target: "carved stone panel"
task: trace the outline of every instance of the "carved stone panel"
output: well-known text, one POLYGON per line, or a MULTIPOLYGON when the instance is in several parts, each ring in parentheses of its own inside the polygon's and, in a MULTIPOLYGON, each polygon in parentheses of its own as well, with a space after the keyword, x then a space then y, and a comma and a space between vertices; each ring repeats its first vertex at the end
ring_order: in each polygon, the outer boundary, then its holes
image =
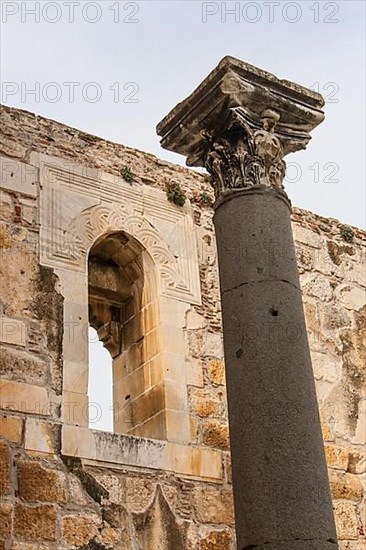
POLYGON ((164 192, 144 185, 136 184, 129 185, 122 179, 93 169, 89 169, 61 159, 48 157, 44 155, 32 155, 32 162, 40 168, 41 189, 40 196, 40 253, 41 265, 81 273, 87 270, 87 253, 98 237, 109 232, 124 231, 135 238, 144 246, 155 262, 160 280, 160 294, 193 304, 200 303, 200 289, 196 238, 189 204, 179 209, 168 202, 164 192))

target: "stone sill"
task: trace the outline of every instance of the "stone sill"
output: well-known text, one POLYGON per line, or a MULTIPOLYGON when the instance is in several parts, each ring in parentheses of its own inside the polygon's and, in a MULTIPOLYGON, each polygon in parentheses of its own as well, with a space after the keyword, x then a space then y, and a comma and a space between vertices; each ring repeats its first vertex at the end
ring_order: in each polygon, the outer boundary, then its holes
POLYGON ((74 457, 95 462, 101 467, 103 462, 107 467, 120 466, 126 466, 167 471, 181 475, 213 481, 223 481, 221 451, 204 447, 192 446, 145 438, 92 430, 84 427, 64 424, 62 428, 62 444, 61 453, 65 456, 74 457))

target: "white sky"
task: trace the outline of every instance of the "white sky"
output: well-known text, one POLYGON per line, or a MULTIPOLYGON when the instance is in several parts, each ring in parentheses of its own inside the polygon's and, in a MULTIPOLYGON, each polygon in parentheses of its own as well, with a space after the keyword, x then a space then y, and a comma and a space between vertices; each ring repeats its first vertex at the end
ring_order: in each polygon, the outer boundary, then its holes
POLYGON ((89 327, 88 339, 89 341, 89 385, 88 389, 89 405, 88 409, 89 413, 89 425, 91 429, 97 429, 107 431, 113 431, 113 389, 112 360, 111 355, 99 340, 98 335, 95 329, 89 327))
POLYGON ((185 158, 161 149, 154 127, 168 111, 189 94, 226 54, 230 54, 298 83, 316 88, 328 97, 325 122, 313 132, 313 140, 305 151, 286 157, 289 164, 287 189, 294 205, 362 227, 365 221, 364 119, 365 113, 365 1, 313 2, 264 2, 140 1, 136 2, 112 1, 2 1, 2 101, 9 105, 29 110, 108 139, 151 152, 163 158, 184 164, 185 158), (28 91, 39 86, 36 96, 28 91), (73 103, 72 86, 66 82, 75 82, 73 103), (93 103, 97 93, 101 98, 93 103), (224 13, 231 9, 235 14, 224 13))

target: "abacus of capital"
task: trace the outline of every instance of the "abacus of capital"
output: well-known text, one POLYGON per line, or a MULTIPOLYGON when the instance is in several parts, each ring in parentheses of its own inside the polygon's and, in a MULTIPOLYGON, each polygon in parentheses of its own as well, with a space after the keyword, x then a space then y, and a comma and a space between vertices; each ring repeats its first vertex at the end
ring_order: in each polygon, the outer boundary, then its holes
POLYGON ((290 218, 291 204, 283 188, 286 165, 283 156, 306 147, 312 130, 325 119, 322 110, 324 103, 321 95, 292 82, 277 79, 274 75, 231 57, 225 57, 192 94, 177 106, 159 123, 157 130, 163 147, 186 156, 188 166, 204 166, 210 174, 216 197, 214 218, 219 262, 224 342, 237 540, 238 550, 333 550, 338 547, 311 362, 304 317, 290 218))

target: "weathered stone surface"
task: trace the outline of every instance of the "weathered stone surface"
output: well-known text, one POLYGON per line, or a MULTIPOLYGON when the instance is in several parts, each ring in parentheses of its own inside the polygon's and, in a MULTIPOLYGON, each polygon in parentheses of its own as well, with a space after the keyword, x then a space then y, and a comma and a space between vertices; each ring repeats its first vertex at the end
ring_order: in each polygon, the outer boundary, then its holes
POLYGON ((220 400, 218 396, 214 392, 207 390, 196 389, 191 393, 192 405, 192 411, 201 417, 206 417, 211 416, 216 417, 220 416, 222 408, 220 400))
POLYGON ((0 406, 4 409, 39 415, 50 415, 50 404, 48 396, 47 389, 39 386, 2 379, 0 382, 0 406))
POLYGON ((339 540, 356 540, 358 537, 358 523, 357 519, 356 508, 353 503, 345 502, 337 502, 334 506, 334 510, 337 528, 337 532, 339 540))
POLYGON ((12 517, 13 505, 8 503, 0 503, 0 540, 5 541, 10 537, 12 530, 12 517))
POLYGON ((42 543, 40 542, 34 543, 19 541, 13 541, 12 546, 12 550, 54 550, 55 546, 51 543, 42 543))
POLYGON ((190 361, 186 361, 186 367, 187 385, 190 385, 200 387, 204 386, 203 377, 203 373, 202 360, 195 359, 190 357, 190 361))
POLYGON ((64 503, 67 501, 66 486, 66 479, 64 474, 56 470, 52 470, 44 467, 39 463, 32 461, 18 462, 17 468, 18 474, 18 496, 24 500, 32 502, 47 502, 64 503))
POLYGON ((32 451, 36 451, 41 453, 54 454, 59 450, 60 444, 60 427, 59 425, 34 418, 27 418, 25 425, 25 439, 24 443, 25 449, 32 451))
POLYGON ((26 343, 26 327, 25 323, 17 319, 9 318, 11 317, 0 316, 0 341, 6 344, 18 346, 25 347, 26 343))
POLYGON ((45 361, 38 357, 25 352, 16 351, 4 348, 0 349, 0 373, 3 377, 5 374, 8 378, 12 378, 19 382, 24 382, 34 384, 44 384, 47 379, 49 371, 48 365, 45 361))
POLYGON ((5 415, 0 415, 0 436, 6 439, 15 443, 21 443, 23 422, 20 417, 5 415))
POLYGON ((102 529, 95 539, 96 543, 101 545, 103 549, 104 548, 111 549, 120 548, 124 548, 117 543, 120 541, 120 534, 119 530, 109 527, 105 527, 107 528, 102 529))
POLYGON ((62 535, 65 542, 73 547, 80 547, 89 543, 97 535, 100 522, 99 516, 91 515, 67 515, 62 518, 62 535))
POLYGON ((191 95, 175 107, 157 126, 157 132, 162 137, 161 144, 165 148, 187 156, 187 165, 192 166, 204 166, 207 147, 202 130, 219 131, 220 126, 235 108, 243 108, 248 126, 256 119, 256 123, 265 109, 275 109, 281 105, 281 122, 286 126, 291 120, 291 129, 293 133, 293 139, 282 139, 286 154, 305 147, 309 139, 308 133, 323 120, 324 116, 320 109, 325 104, 322 96, 289 81, 280 80, 271 74, 227 55, 191 95), (303 132, 297 136, 296 123, 300 126, 303 132), (301 96, 301 107, 298 101, 301 96))
POLYGON ((199 550, 230 550, 232 546, 232 537, 230 533, 224 529, 220 531, 212 531, 208 536, 203 539, 199 540, 199 550))
POLYGON ((193 500, 197 521, 204 523, 213 523, 230 525, 234 525, 234 516, 232 495, 231 491, 207 487, 196 487, 193 492, 193 500))
POLYGON ((29 196, 37 197, 37 190, 38 175, 37 171, 34 167, 30 167, 28 164, 19 162, 14 159, 1 156, 0 159, 1 184, 2 188, 12 191, 23 193, 29 196))
POLYGON ((142 548, 153 548, 159 550, 168 550, 173 547, 176 550, 185 550, 185 529, 177 523, 176 519, 164 497, 160 487, 158 485, 154 500, 146 512, 139 514, 134 514, 133 518, 138 540, 142 548))
POLYGON ((345 449, 334 445, 325 445, 325 451, 327 463, 328 467, 342 470, 346 471, 348 467, 349 457, 349 449, 345 449))
POLYGON ((205 421, 202 428, 203 432, 203 441, 206 445, 224 450, 229 450, 230 446, 229 439, 229 430, 227 425, 215 420, 205 421))
POLYGON ((329 475, 330 485, 333 498, 336 499, 341 499, 352 500, 358 502, 362 499, 364 492, 363 486, 358 477, 352 474, 336 471, 330 470, 329 475))
POLYGON ((349 453, 349 462, 348 469, 350 473, 355 474, 362 474, 366 473, 366 451, 356 450, 355 451, 349 453))
POLYGON ((225 385, 225 369, 223 360, 215 359, 209 359, 207 366, 208 374, 210 380, 213 385, 225 385))
POLYGON ((47 505, 29 506, 22 504, 15 504, 14 531, 15 535, 32 541, 45 540, 53 541, 56 540, 56 522, 57 516, 56 511, 56 507, 52 505, 47 505))
POLYGON ((156 485, 152 481, 148 479, 142 479, 138 477, 127 477, 125 480, 125 501, 128 506, 134 511, 139 511, 145 509, 150 502, 154 494, 156 485))
POLYGON ((11 453, 10 448, 6 442, 0 441, 0 494, 4 496, 10 494, 12 486, 11 473, 11 453))

